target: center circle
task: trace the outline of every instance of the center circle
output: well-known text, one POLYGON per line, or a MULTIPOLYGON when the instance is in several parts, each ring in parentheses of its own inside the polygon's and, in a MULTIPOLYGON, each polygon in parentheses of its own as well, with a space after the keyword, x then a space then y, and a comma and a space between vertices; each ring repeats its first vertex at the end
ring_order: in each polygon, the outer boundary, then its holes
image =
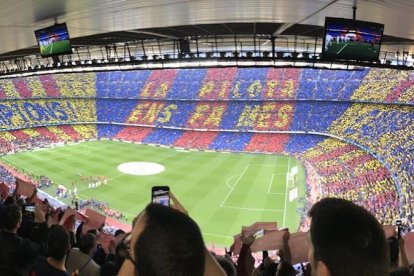
POLYGON ((149 162, 126 162, 128 163, 123 163, 119 165, 118 165, 117 169, 121 172, 127 174, 134 175, 138 175, 145 176, 158 174, 164 171, 165 169, 166 168, 162 165, 157 163, 149 162))

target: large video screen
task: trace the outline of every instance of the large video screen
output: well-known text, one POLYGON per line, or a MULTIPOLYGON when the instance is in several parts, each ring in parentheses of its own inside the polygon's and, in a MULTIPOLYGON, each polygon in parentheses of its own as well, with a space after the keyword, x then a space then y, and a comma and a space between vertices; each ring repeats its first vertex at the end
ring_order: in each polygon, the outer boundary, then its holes
POLYGON ((66 23, 61 23, 63 24, 58 24, 53 26, 35 31, 35 35, 40 49, 41 57, 47 57, 56 55, 71 54, 72 52, 69 36, 67 28, 66 23))
POLYGON ((325 32, 322 53, 322 58, 328 60, 345 60, 368 61, 377 61, 379 58, 381 42, 384 28, 383 24, 340 18, 335 18, 327 17, 325 23, 325 32))

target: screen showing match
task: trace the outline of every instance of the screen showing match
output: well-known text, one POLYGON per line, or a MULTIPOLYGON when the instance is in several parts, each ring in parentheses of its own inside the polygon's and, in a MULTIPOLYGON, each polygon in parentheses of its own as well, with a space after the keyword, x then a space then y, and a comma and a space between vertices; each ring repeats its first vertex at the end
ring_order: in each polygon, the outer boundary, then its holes
POLYGON ((36 38, 40 49, 41 56, 44 57, 67 54, 71 54, 72 52, 69 36, 67 28, 66 23, 62 23, 64 24, 59 24, 46 28, 35 31, 36 38))
POLYGON ((361 21, 339 18, 333 18, 327 17, 325 23, 325 33, 322 54, 323 59, 336 59, 362 61, 374 61, 378 60, 379 56, 382 37, 384 28, 383 24, 361 21))

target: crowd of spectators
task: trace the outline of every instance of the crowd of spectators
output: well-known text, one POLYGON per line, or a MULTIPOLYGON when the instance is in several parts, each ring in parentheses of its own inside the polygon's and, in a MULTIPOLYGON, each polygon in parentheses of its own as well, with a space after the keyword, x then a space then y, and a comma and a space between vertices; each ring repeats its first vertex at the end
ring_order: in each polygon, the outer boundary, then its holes
POLYGON ((288 134, 275 134, 257 133, 251 138, 250 143, 246 146, 245 150, 251 152, 255 152, 276 153, 280 153, 284 151, 286 143, 289 138, 288 134))
POLYGON ((76 74, 55 74, 54 77, 59 92, 61 97, 69 97, 73 98, 80 97, 95 97, 96 95, 95 79, 96 77, 95 73, 92 72, 88 73, 83 73, 76 74))
MULTIPOLYGON (((143 128, 139 127, 135 127, 127 126, 126 127, 122 127, 116 128, 120 130, 118 130, 117 135, 113 137, 114 138, 123 141, 138 142, 142 142, 142 141, 148 134, 152 132, 153 129, 150 127, 143 128)), ((106 136, 106 137, 110 138, 112 137, 107 137, 110 135, 106 136)), ((110 133, 108 130, 108 134, 110 133)))
POLYGON ((13 191, 16 180, 15 176, 6 168, 2 166, 0 166, 0 183, 4 183, 9 186, 13 191))
POLYGON ((0 132, 0 154, 30 150, 47 146, 53 143, 64 142, 73 142, 90 139, 97 139, 96 125, 73 125, 71 126, 58 126, 40 127, 18 130, 4 131, 0 132))
MULTIPOLYGON (((359 86, 355 90, 350 100, 360 101, 377 102, 381 103, 386 102, 392 102, 390 101, 395 95, 395 93, 400 93, 401 100, 408 96, 404 93, 410 94, 411 93, 409 89, 405 89, 398 92, 394 90, 404 84, 410 76, 411 72, 410 71, 398 70, 371 68, 359 86)), ((412 102, 410 98, 410 100, 400 102, 412 102)), ((400 100, 395 101, 399 102, 400 100)))
POLYGON ((79 97, 81 98, 96 97, 95 79, 95 73, 88 73, 86 74, 62 74, 46 75, 22 77, 18 78, 2 80, 0 82, 0 98, 14 99, 27 98, 49 98, 68 97, 72 98, 79 97))
POLYGON ((1 79, 0 82, 0 98, 11 98, 16 99, 20 98, 20 95, 16 87, 14 86, 13 81, 12 79, 1 79))
POLYGON ((208 131, 203 132, 201 131, 185 131, 181 136, 174 144, 175 147, 187 148, 192 149, 207 149, 208 147, 215 139, 218 134, 218 132, 208 131))
POLYGON ((303 70, 299 87, 296 93, 296 99, 315 100, 322 100, 349 101, 354 91, 360 84, 370 69, 366 69, 354 71, 336 70, 310 69, 303 70))
POLYGON ((171 192, 171 207, 151 203, 132 220, 132 231, 128 233, 111 228, 112 235, 103 232, 103 227, 92 227, 89 221, 79 221, 73 210, 54 209, 47 201, 37 202, 35 190, 33 195, 25 198, 15 193, 6 198, 0 197, 0 274, 6 276, 49 276, 116 275, 129 276, 138 275, 249 276, 281 276, 336 275, 340 276, 355 275, 380 276, 393 275, 412 275, 403 240, 395 233, 387 234, 372 214, 363 208, 347 200, 334 198, 326 198, 312 204, 307 217, 310 228, 308 239, 309 248, 307 264, 292 265, 292 258, 297 252, 293 251, 290 243, 291 235, 287 229, 279 231, 284 233, 279 242, 277 254, 270 256, 267 250, 263 251, 263 258, 256 265, 252 252, 257 238, 255 234, 241 235, 242 246, 238 255, 234 254, 234 245, 222 256, 207 250, 199 227, 171 192))
POLYGON ((0 98, 33 98, 56 97, 86 98, 90 97, 128 99, 164 99, 173 100, 182 99, 191 100, 195 99, 214 100, 242 99, 246 100, 263 99, 275 99, 338 100, 342 101, 355 100, 365 100, 377 102, 413 102, 413 81, 412 74, 408 71, 375 68, 350 71, 342 70, 309 69, 289 68, 215 68, 201 69, 140 70, 134 71, 121 71, 45 75, 24 77, 0 81, 0 98))
POLYGON ((238 71, 236 68, 232 68, 214 68, 208 69, 205 77, 201 84, 200 88, 195 94, 194 98, 205 100, 224 100, 229 98, 231 88, 238 71))
POLYGON ((129 98, 133 99, 138 97, 139 93, 143 88, 150 73, 150 70, 139 70, 127 72, 119 71, 96 73, 96 83, 97 97, 104 98, 117 98, 124 99, 129 98))
POLYGON ((336 196, 350 200, 359 204, 377 216, 377 219, 384 224, 392 224, 399 216, 399 204, 397 190, 389 172, 380 162, 356 146, 350 145, 335 139, 326 139, 325 141, 303 153, 302 158, 312 165, 318 173, 320 189, 323 197, 336 196))
POLYGON ((189 100, 197 99, 204 100, 226 100, 233 99, 237 100, 282 99, 293 99, 297 88, 302 70, 291 68, 285 69, 263 68, 212 68, 208 69, 190 69, 148 70, 125 72, 113 71, 115 72, 99 72, 96 76, 97 98, 137 99, 189 100))
MULTIPOLYGON (((414 180, 414 163, 411 150, 414 144, 412 137, 414 130, 413 122, 414 120, 414 110, 411 106, 377 105, 372 105, 354 104, 347 110, 341 118, 331 125, 329 131, 341 137, 354 141, 359 144, 368 149, 387 164, 390 174, 395 176, 394 179, 399 189, 400 200, 403 206, 412 202, 413 189, 412 184, 414 180)), ((411 229, 413 228, 412 220, 404 207, 401 214, 407 226, 411 229)))

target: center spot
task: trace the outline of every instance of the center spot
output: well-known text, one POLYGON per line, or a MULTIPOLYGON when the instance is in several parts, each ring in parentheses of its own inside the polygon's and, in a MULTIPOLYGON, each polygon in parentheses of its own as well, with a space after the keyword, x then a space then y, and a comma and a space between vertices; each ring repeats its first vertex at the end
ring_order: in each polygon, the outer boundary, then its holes
POLYGON ((165 167, 160 164, 151 162, 126 162, 128 163, 123 163, 119 165, 118 165, 117 169, 121 172, 126 174, 135 175, 140 175, 144 176, 151 175, 159 174, 165 170, 165 167))

